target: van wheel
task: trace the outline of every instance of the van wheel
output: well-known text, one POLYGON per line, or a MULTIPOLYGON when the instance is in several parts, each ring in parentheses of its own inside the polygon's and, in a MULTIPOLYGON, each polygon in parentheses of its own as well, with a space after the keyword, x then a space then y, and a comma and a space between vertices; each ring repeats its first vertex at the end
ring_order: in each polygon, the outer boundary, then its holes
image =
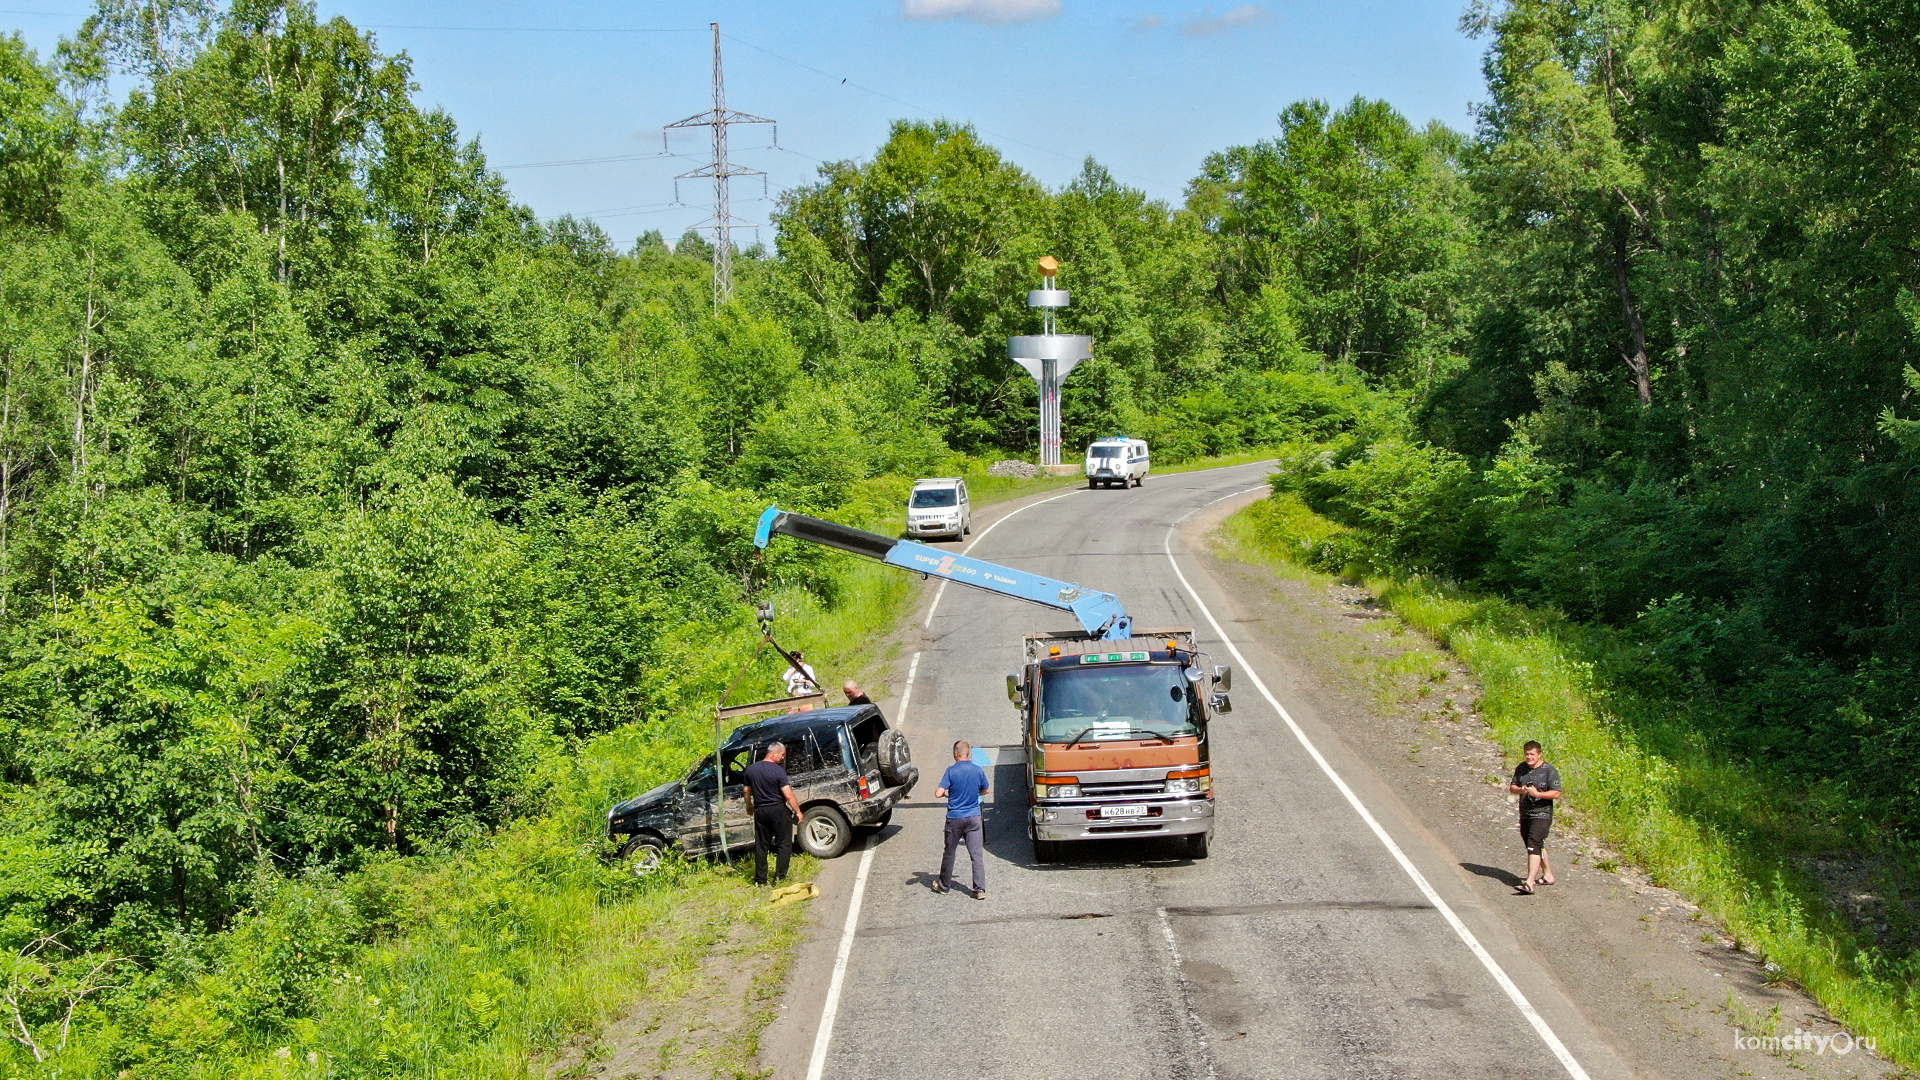
POLYGON ((637 834, 619 849, 618 856, 627 871, 636 877, 647 876, 659 868, 664 858, 665 844, 660 838, 649 834, 637 834))
POLYGON ((1144 473, 1140 476, 1135 478, 1132 486, 1137 487, 1143 486, 1144 480, 1144 473))
POLYGON ((1190 858, 1197 860, 1207 858, 1209 849, 1209 836, 1205 832, 1187 837, 1187 853, 1190 858))
POLYGON ((1050 864, 1059 860, 1058 841, 1046 841, 1035 839, 1032 842, 1035 861, 1041 864, 1050 864))
POLYGON ((962 536, 970 535, 971 531, 970 521, 970 517, 964 520, 962 531, 962 536))
POLYGON ((1089 490, 1094 489, 1099 486, 1098 482, 1095 480, 1090 478, 1087 483, 1087 487, 1089 490))
POLYGON ((806 810, 799 827, 798 838, 803 849, 812 856, 823 859, 835 858, 844 853, 851 841, 851 828, 845 816, 835 806, 819 805, 806 810))

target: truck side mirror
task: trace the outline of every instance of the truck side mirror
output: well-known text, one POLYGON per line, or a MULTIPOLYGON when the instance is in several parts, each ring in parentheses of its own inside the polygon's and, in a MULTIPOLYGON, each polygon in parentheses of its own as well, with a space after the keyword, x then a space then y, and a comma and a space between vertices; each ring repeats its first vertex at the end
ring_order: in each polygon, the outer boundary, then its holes
POLYGON ((1227 714, 1232 712, 1232 707, 1230 697, 1226 692, 1215 692, 1211 697, 1211 706, 1213 711, 1218 714, 1227 714))
POLYGON ((1010 701, 1017 705, 1021 704, 1023 693, 1023 689, 1018 675, 1010 673, 1006 677, 1007 694, 1010 701))
POLYGON ((1232 667, 1225 665, 1215 666, 1212 676, 1213 682, 1219 691, 1226 692, 1231 691, 1232 679, 1232 667))

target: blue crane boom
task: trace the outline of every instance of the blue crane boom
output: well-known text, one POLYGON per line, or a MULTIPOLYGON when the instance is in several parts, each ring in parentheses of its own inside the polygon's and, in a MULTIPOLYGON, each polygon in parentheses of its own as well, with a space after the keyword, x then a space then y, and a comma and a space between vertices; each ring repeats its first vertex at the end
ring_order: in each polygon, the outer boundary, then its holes
POLYGON ((770 506, 760 517, 755 537, 755 545, 764 550, 774 534, 786 535, 874 559, 907 570, 947 580, 1074 614, 1088 633, 1097 640, 1116 640, 1130 637, 1131 620, 1116 595, 943 550, 913 541, 895 539, 770 506))

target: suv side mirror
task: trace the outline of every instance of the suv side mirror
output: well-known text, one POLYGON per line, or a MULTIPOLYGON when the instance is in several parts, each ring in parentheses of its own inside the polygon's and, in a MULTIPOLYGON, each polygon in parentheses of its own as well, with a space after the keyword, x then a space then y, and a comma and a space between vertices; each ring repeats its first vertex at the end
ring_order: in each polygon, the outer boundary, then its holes
POLYGON ((1213 682, 1219 691, 1226 692, 1231 691, 1232 679, 1232 667, 1225 665, 1215 666, 1212 676, 1213 682))
POLYGON ((1227 714, 1232 712, 1232 707, 1230 697, 1226 692, 1215 692, 1211 697, 1211 706, 1213 711, 1218 714, 1227 714))
POLYGON ((1006 677, 1007 694, 1010 701, 1017 705, 1021 704, 1023 695, 1023 688, 1018 674, 1009 673, 1006 677))

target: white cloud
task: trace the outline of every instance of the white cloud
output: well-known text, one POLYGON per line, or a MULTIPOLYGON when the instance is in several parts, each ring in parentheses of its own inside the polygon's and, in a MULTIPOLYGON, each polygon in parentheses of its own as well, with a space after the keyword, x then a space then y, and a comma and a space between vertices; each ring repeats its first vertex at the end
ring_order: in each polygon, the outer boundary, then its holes
POLYGON ((1156 14, 1149 13, 1138 19, 1132 27, 1132 31, 1144 33, 1157 29, 1163 25, 1163 20, 1156 14))
POLYGON ((1056 17, 1062 10, 1061 0, 901 0, 901 14, 907 19, 930 21, 962 19, 994 25, 1003 25, 1036 21, 1056 17))
POLYGON ((1268 17, 1267 9, 1257 4, 1248 3, 1240 5, 1218 16, 1202 17, 1190 17, 1182 26, 1182 33, 1191 36, 1201 36, 1219 34, 1246 27, 1262 21, 1268 17))

